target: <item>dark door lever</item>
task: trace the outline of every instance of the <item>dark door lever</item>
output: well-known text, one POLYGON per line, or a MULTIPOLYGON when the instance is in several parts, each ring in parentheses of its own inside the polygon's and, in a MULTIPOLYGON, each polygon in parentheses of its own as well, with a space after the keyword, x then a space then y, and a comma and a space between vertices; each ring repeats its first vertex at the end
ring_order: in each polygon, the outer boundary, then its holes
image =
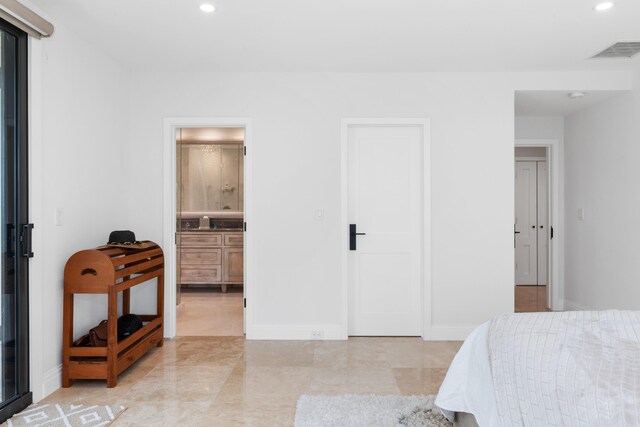
POLYGON ((353 251, 357 249, 356 238, 359 235, 366 235, 366 233, 358 233, 356 230, 356 224, 350 224, 349 227, 350 247, 349 249, 353 251))

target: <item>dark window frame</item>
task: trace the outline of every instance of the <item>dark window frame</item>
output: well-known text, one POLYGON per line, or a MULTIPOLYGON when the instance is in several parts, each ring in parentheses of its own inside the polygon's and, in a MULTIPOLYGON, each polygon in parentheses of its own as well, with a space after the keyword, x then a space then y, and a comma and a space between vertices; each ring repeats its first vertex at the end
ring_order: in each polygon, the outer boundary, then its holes
POLYGON ((14 153, 15 183, 14 187, 15 207, 15 240, 12 246, 15 257, 16 276, 18 285, 17 290, 16 321, 16 338, 17 388, 16 393, 13 398, 0 403, 0 423, 21 411, 32 403, 32 394, 30 390, 29 337, 29 279, 28 262, 30 255, 25 254, 26 249, 31 250, 28 203, 29 198, 28 173, 28 39, 27 33, 6 21, 0 19, 0 29, 16 37, 16 67, 15 71, 16 91, 16 131, 14 153))

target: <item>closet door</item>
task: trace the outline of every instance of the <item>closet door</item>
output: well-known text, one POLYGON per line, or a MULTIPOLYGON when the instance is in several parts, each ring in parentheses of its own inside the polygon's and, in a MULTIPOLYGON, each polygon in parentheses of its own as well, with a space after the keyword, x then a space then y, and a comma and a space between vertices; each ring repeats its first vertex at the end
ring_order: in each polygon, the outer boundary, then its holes
POLYGON ((548 262, 549 240, 549 232, 550 228, 548 222, 548 188, 549 176, 548 163, 545 161, 538 161, 537 164, 537 266, 538 270, 537 277, 537 284, 543 286, 548 284, 548 262))
POLYGON ((537 243, 537 167, 536 161, 517 161, 515 167, 515 285, 538 285, 538 275, 537 258, 538 254, 537 243))

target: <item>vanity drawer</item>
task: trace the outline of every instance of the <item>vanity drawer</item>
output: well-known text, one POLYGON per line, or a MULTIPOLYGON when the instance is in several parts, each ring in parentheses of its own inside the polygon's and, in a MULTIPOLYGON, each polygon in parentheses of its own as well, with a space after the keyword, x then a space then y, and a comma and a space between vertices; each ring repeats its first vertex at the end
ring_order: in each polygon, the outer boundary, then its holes
POLYGON ((229 234, 225 233, 224 236, 224 246, 243 246, 244 240, 244 238, 243 233, 235 233, 229 234))
POLYGON ((221 282, 222 276, 222 270, 221 266, 215 266, 212 268, 188 268, 182 267, 180 273, 180 282, 183 284, 212 284, 221 282))
POLYGON ((211 265, 220 265, 222 261, 222 248, 182 248, 180 251, 180 262, 182 266, 189 265, 204 267, 205 268, 211 265))
POLYGON ((181 235, 181 247, 203 247, 222 246, 222 233, 200 232, 194 232, 190 233, 182 232, 181 235))

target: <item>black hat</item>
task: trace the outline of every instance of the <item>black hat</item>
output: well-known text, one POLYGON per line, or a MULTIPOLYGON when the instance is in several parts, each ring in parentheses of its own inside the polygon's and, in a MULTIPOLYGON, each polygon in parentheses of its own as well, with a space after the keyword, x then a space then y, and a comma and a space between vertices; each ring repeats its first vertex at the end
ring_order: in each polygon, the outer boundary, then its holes
POLYGON ((136 241, 134 232, 127 230, 123 230, 121 231, 114 231, 110 233, 109 238, 107 245, 112 246, 126 248, 142 248, 143 244, 139 241, 136 241))

